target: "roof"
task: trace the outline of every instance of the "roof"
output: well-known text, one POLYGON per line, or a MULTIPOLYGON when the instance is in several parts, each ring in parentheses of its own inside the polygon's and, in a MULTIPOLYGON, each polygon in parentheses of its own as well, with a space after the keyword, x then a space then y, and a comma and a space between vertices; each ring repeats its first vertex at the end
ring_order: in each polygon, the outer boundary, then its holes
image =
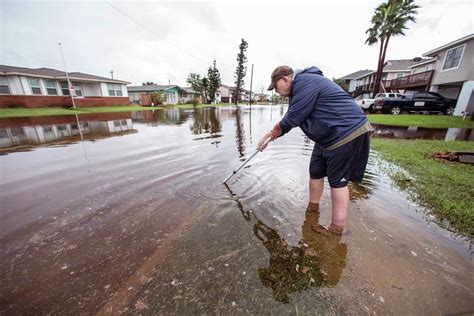
POLYGON ((409 67, 419 63, 419 60, 418 62, 413 60, 414 59, 401 59, 399 60, 387 60, 384 65, 383 71, 409 71, 409 67))
POLYGON ((410 69, 423 65, 435 62, 436 60, 436 58, 427 58, 429 59, 424 59, 419 61, 415 64, 411 66, 407 67, 410 69))
POLYGON ((176 85, 148 85, 142 86, 144 85, 140 86, 128 86, 127 88, 128 92, 144 92, 161 91, 165 91, 175 87, 179 89, 180 90, 184 90, 184 89, 176 85))
POLYGON ((434 49, 426 53, 422 54, 423 57, 433 57, 437 55, 440 51, 446 50, 452 47, 457 45, 462 44, 470 40, 474 39, 474 33, 471 33, 471 34, 444 45, 434 49))
POLYGON ((191 94, 198 94, 198 92, 197 92, 192 89, 192 87, 183 87, 182 89, 188 93, 191 94))
POLYGON ((364 70, 360 70, 350 74, 343 77, 339 78, 339 80, 347 80, 356 79, 365 75, 373 72, 373 70, 369 70, 368 69, 364 70))
MULTIPOLYGON (((65 71, 60 71, 55 69, 42 67, 43 68, 29 68, 12 66, 4 65, 0 65, 0 74, 7 74, 14 75, 12 74, 26 75, 38 77, 50 78, 59 79, 66 79, 65 71)), ((117 83, 127 84, 130 82, 120 80, 97 76, 83 73, 79 72, 68 72, 70 79, 75 80, 95 81, 117 83)))

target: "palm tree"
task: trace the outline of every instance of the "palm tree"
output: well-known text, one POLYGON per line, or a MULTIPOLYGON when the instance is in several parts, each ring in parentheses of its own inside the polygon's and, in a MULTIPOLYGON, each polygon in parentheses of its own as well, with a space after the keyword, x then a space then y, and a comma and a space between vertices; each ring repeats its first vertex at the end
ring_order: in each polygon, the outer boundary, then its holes
POLYGON ((409 28, 405 25, 410 21, 415 22, 415 16, 419 7, 419 6, 414 3, 414 0, 387 0, 387 2, 379 5, 375 10, 371 20, 372 26, 366 32, 368 36, 365 42, 366 44, 371 45, 380 42, 379 56, 374 88, 373 92, 373 96, 379 92, 382 73, 387 49, 389 41, 392 36, 405 35, 404 31, 409 28))

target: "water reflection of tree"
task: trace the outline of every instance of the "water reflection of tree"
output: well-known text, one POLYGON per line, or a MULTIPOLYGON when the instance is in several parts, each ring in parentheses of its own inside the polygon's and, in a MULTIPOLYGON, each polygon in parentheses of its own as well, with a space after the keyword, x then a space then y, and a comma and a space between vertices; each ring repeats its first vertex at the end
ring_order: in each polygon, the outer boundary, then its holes
POLYGON ((237 105, 236 114, 236 141, 237 147, 239 154, 239 158, 243 157, 245 154, 245 131, 243 127, 243 124, 241 120, 241 116, 242 114, 240 109, 237 105))
POLYGON ((191 130, 193 134, 197 134, 208 133, 215 134, 221 132, 221 123, 217 112, 215 108, 195 108, 193 111, 193 125, 191 126, 191 130))
POLYGON ((277 231, 258 220, 253 229, 255 234, 261 241, 270 254, 269 267, 259 268, 258 273, 263 285, 272 289, 274 299, 286 303, 290 301, 289 296, 293 292, 305 290, 313 286, 322 287, 331 287, 337 285, 341 274, 346 264, 347 248, 346 244, 340 242, 341 237, 332 235, 323 227, 319 225, 319 215, 315 213, 307 213, 302 229, 302 237, 297 246, 289 247, 287 241, 280 236, 277 231))

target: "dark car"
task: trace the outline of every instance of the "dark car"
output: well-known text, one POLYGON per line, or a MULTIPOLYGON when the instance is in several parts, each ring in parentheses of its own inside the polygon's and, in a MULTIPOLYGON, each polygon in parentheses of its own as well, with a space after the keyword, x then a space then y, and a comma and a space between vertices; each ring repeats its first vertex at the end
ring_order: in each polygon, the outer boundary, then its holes
POLYGON ((457 102, 457 100, 446 98, 439 94, 434 92, 427 92, 407 91, 402 97, 396 98, 382 98, 375 101, 378 108, 381 108, 383 113, 390 113, 395 115, 399 114, 403 111, 409 112, 441 112, 447 115, 452 115, 457 102))

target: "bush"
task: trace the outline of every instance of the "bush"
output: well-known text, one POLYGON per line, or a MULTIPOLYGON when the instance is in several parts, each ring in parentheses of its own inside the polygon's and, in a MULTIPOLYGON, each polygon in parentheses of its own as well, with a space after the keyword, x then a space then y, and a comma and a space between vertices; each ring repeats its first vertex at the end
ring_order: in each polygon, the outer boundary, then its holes
POLYGON ((193 104, 195 106, 199 104, 199 98, 195 97, 191 99, 191 104, 193 104))
POLYGON ((151 95, 151 99, 153 103, 155 106, 162 105, 163 105, 164 101, 164 97, 162 92, 156 92, 151 95))

